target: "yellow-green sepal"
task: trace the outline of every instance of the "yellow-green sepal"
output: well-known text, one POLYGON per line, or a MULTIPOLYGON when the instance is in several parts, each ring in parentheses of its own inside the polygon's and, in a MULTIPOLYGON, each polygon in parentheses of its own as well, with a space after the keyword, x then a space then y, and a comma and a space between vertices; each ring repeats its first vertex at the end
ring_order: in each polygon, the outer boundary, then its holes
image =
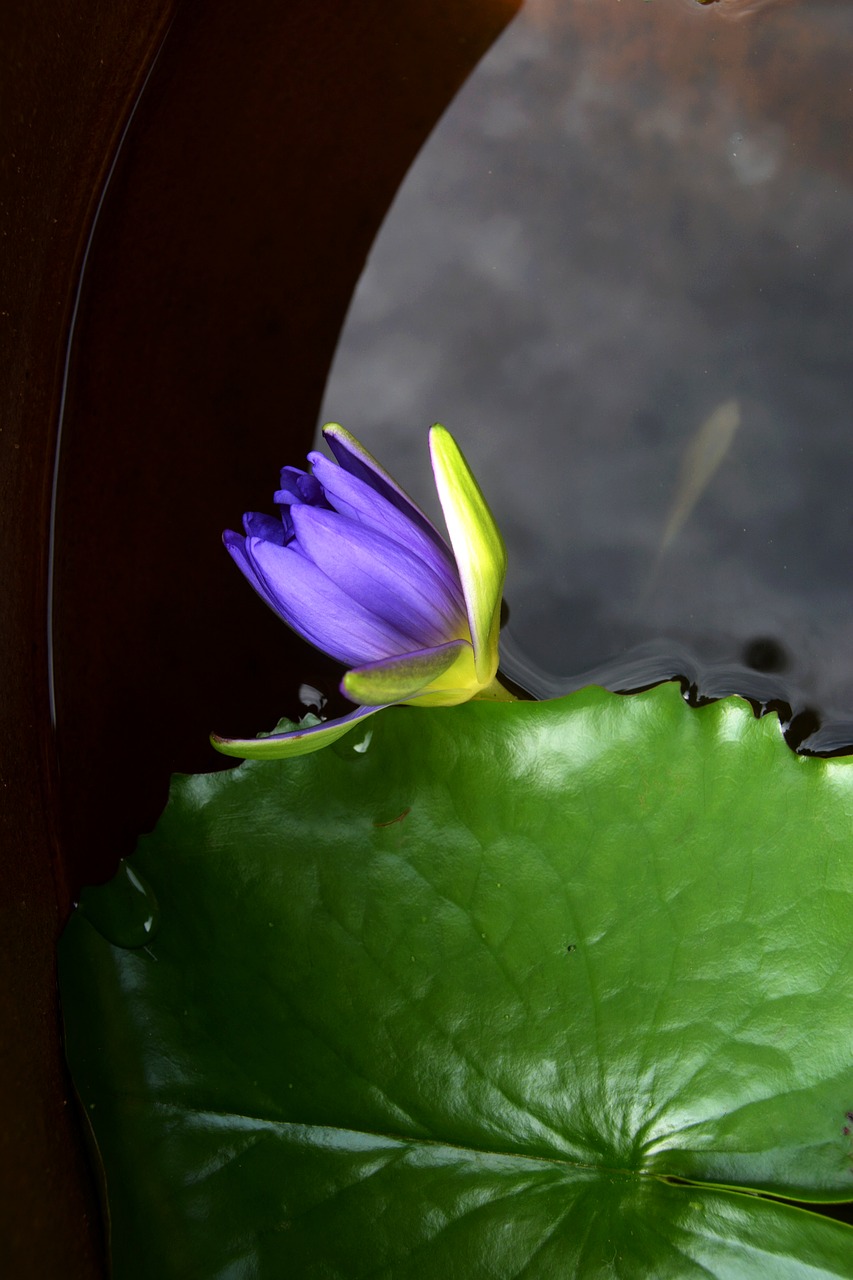
POLYGON ((500 607, 507 564, 506 548, 500 532, 476 480, 456 442, 443 426, 435 424, 430 431, 430 448, 435 481, 464 593, 473 647, 476 676, 479 686, 489 686, 497 671, 500 607))
POLYGON ((474 671, 472 646, 465 640, 456 640, 436 647, 399 656, 350 670, 344 676, 341 683, 342 692, 353 701, 366 705, 388 704, 410 700, 429 689, 448 684, 443 678, 455 666, 449 685, 456 689, 462 667, 472 688, 467 696, 471 697, 477 686, 473 678, 474 671))
POLYGON ((326 722, 297 727, 284 733, 275 733, 260 738, 242 739, 224 738, 213 733, 210 737, 211 743, 220 753, 237 758, 264 760, 291 758, 312 753, 333 743, 355 728, 363 719, 384 708, 375 705, 361 707, 344 717, 326 722))

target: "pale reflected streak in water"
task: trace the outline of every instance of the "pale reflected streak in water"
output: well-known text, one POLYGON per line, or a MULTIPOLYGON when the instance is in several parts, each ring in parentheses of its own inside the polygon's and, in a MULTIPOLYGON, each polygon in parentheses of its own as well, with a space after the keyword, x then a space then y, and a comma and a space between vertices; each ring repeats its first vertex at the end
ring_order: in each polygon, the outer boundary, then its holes
POLYGON ((753 16, 771 7, 780 8, 797 2, 797 0, 699 0, 700 3, 713 4, 722 17, 739 20, 753 16))
POLYGON ((658 552, 657 564, 675 541, 700 498, 728 453, 741 420, 740 407, 737 399, 730 399, 718 406, 702 424, 688 445, 681 464, 675 495, 658 552))
MULTIPOLYGON (((772 8, 777 10, 791 5, 808 3, 810 0, 680 0, 680 2, 694 8, 699 5, 712 10, 716 15, 727 20, 741 20, 753 17, 762 12, 772 8)), ((529 20, 544 25, 554 25, 566 8, 566 0, 527 0, 526 11, 529 20)), ((632 0, 616 0, 620 3, 630 3, 632 0)), ((847 3, 847 0, 836 0, 836 2, 847 3)))

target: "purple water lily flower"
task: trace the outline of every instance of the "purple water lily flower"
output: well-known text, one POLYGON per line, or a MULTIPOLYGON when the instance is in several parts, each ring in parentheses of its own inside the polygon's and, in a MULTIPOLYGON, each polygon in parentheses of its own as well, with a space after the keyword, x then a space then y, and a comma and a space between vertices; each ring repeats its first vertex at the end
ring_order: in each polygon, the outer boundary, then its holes
POLYGON ((309 456, 312 472, 285 466, 276 495, 277 516, 249 512, 244 518, 244 534, 225 532, 224 544, 255 590, 286 623, 314 645, 349 667, 340 688, 360 708, 340 720, 259 739, 211 739, 219 750, 232 755, 269 758, 303 753, 326 745, 384 706, 404 701, 423 706, 452 705, 474 697, 509 698, 496 679, 499 611, 506 561, 502 539, 480 491, 457 445, 442 426, 429 433, 433 467, 453 549, 428 519, 353 436, 333 423, 323 432, 335 460, 313 451, 309 456))

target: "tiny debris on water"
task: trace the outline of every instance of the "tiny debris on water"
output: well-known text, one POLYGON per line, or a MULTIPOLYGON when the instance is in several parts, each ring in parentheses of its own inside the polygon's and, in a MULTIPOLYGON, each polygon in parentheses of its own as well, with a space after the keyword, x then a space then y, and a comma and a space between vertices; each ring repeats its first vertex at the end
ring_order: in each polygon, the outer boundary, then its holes
POLYGON ((375 821, 373 824, 375 828, 384 828, 403 821, 411 811, 411 807, 407 807, 396 817, 383 822, 375 821))
POLYGON ((770 6, 790 3, 790 0, 697 0, 702 5, 718 4, 722 16, 733 18, 744 18, 753 15, 770 6))

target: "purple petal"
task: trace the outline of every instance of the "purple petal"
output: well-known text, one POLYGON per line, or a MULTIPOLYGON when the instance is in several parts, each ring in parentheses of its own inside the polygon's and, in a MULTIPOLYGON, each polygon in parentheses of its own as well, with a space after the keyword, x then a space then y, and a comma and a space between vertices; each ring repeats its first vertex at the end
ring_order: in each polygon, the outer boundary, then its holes
POLYGON ((346 472, 362 480, 375 492, 387 499, 409 520, 425 532, 430 539, 442 548, 447 546, 437 529, 397 483, 380 465, 372 455, 348 432, 338 424, 330 423, 323 427, 323 435, 340 467, 346 472))
POLYGON ((315 564, 352 599, 360 602, 374 615, 403 632, 412 642, 395 651, 419 650, 463 637, 467 627, 460 595, 448 587, 446 578, 437 574, 420 559, 381 533, 333 512, 300 506, 292 509, 296 540, 315 564))
POLYGON ((287 530, 281 518, 272 517, 262 513, 249 512, 244 515, 243 522, 246 535, 251 537, 262 538, 284 546, 287 539, 287 530))
POLYGON ((325 495, 321 485, 314 475, 307 474, 299 479, 298 486, 304 503, 312 505, 328 505, 325 501, 325 495))
POLYGON ((280 477, 280 492, 283 496, 275 500, 288 503, 296 501, 302 501, 298 483, 300 478, 307 474, 304 470, 291 466, 281 468, 280 477))
POLYGON ((318 452, 309 453, 309 459, 330 503, 340 514, 379 531, 416 554, 440 576, 444 578, 450 588, 458 592, 461 608, 463 599, 455 563, 451 550, 443 540, 438 544, 394 504, 371 488, 367 483, 346 471, 318 452))
POLYGON ((225 530, 222 535, 223 542, 232 557, 248 578, 254 573, 245 555, 245 547, 246 537, 231 530, 225 530))
POLYGON ((295 467, 284 467, 280 474, 280 489, 274 494, 274 501, 283 505, 298 503, 328 507, 321 483, 312 475, 295 467))
MULTIPOLYGON (((281 547, 260 539, 246 539, 245 554, 262 589, 257 587, 282 619, 309 642, 347 666, 354 666, 392 656, 412 647, 410 638, 400 630, 354 600, 319 569, 307 556, 296 551, 293 546, 281 547)), ((312 508, 298 507, 294 511, 318 513, 312 508)))
POLYGON ((258 573, 247 552, 246 545, 247 540, 244 536, 229 530, 223 533, 223 542, 230 555, 254 589, 271 608, 278 613, 279 611, 276 599, 258 573))

